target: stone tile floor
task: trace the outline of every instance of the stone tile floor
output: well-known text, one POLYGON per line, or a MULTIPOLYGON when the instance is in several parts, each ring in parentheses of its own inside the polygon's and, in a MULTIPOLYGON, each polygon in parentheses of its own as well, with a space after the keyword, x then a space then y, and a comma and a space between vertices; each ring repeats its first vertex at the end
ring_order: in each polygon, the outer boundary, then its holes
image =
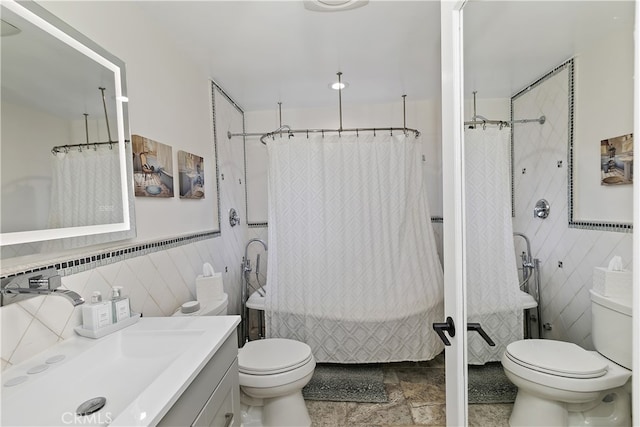
MULTIPOLYGON (((386 389, 389 399, 388 403, 369 403, 318 401, 305 401, 314 427, 381 427, 446 426, 445 407, 445 384, 444 357, 441 355, 428 362, 407 362, 386 364, 384 368, 386 389)), ((469 409, 469 426, 478 427, 494 427, 507 426, 513 404, 470 404, 469 409)))

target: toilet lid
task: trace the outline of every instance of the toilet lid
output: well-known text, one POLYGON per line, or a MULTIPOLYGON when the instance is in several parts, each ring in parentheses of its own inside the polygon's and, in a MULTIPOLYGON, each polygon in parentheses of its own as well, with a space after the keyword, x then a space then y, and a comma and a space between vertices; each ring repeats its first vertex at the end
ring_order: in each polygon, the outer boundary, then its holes
POLYGON ((239 371, 246 374, 259 375, 275 374, 290 371, 299 367, 307 363, 312 357, 311 349, 307 344, 297 341, 279 338, 271 338, 269 339, 257 340, 246 343, 238 352, 238 359, 239 371))
POLYGON ((595 378, 605 375, 607 371, 607 364, 602 360, 596 357, 580 347, 572 343, 550 340, 531 339, 513 342, 507 346, 506 354, 513 362, 537 371, 553 375, 572 378, 595 378))

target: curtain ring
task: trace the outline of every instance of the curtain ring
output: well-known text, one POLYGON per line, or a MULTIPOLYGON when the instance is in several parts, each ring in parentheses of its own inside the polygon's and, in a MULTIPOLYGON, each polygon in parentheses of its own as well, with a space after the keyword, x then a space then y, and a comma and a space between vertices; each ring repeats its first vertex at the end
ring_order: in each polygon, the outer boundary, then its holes
POLYGON ((64 147, 65 154, 68 154, 69 150, 69 148, 66 144, 64 147))
POLYGON ((112 142, 109 142, 109 147, 111 151, 113 148, 112 142))
POLYGON ((375 138, 376 135, 376 130, 374 127, 373 132, 375 138))
POLYGON ((322 132, 322 138, 324 138, 324 129, 320 132, 322 132))
POLYGON ((55 146, 51 151, 54 156, 57 156, 57 149, 55 146))
POLYGON ((390 128, 390 136, 393 136, 393 128, 390 128))
POLYGON ((309 131, 307 128, 306 133, 306 138, 309 139, 309 131))
POLYGON ((356 136, 359 137, 359 131, 360 130, 356 129, 356 136))

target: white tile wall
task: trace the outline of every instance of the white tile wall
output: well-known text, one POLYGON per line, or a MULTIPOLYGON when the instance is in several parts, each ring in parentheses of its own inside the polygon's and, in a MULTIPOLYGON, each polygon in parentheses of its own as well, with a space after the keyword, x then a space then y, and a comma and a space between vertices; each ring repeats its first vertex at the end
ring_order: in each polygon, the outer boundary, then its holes
POLYGON ((514 126, 514 184, 515 208, 514 231, 525 233, 531 241, 533 256, 541 260, 541 275, 542 321, 551 325, 552 329, 544 333, 544 337, 572 342, 589 349, 593 348, 591 337, 591 312, 589 290, 592 286, 592 271, 595 266, 606 266, 613 255, 622 255, 626 268, 632 268, 632 233, 587 230, 568 227, 568 180, 567 176, 568 148, 568 70, 565 68, 513 101, 513 119, 532 118, 545 115, 547 119, 545 125, 523 124, 514 126), (533 208, 536 201, 541 198, 547 199, 551 206, 550 216, 543 220, 533 217, 533 208), (562 166, 556 164, 561 160, 562 166))
MULTIPOLYGON (((202 272, 202 264, 209 261, 217 272, 223 272, 224 289, 229 296, 228 313, 240 314, 241 262, 248 233, 246 221, 243 178, 244 152, 241 138, 230 140, 225 136, 228 129, 239 133, 243 128, 243 115, 223 96, 217 92, 215 96, 218 165, 221 176, 220 189, 221 236, 215 237, 101 266, 62 277, 62 285, 80 294, 88 301, 93 291, 98 290, 105 296, 110 295, 112 286, 122 286, 124 295, 129 296, 132 310, 149 317, 172 315, 182 303, 195 299, 195 277, 202 272), (241 223, 233 228, 228 223, 228 210, 233 207, 240 213, 241 223)), ((81 306, 73 307, 66 299, 53 296, 39 296, 22 302, 2 307, 0 313, 2 369, 25 360, 59 341, 74 335, 73 328, 81 324, 81 306)), ((266 269, 266 256, 262 262, 266 269)))
MULTIPOLYGON (((62 286, 77 292, 88 301, 94 291, 99 290, 105 297, 109 296, 112 286, 122 286, 124 294, 130 298, 132 311, 141 312, 145 316, 170 316, 182 303, 196 298, 192 290, 196 275, 201 271, 202 262, 211 262, 218 257, 216 239, 208 239, 171 249, 137 257, 67 276, 62 277, 62 286)), ((55 296, 39 296, 22 302, 5 306, 0 311, 2 318, 2 362, 4 366, 21 362, 60 340, 74 335, 73 328, 81 324, 81 306, 73 307, 66 299, 55 296)), ((224 278, 226 292, 235 292, 233 277, 227 273, 224 278)))

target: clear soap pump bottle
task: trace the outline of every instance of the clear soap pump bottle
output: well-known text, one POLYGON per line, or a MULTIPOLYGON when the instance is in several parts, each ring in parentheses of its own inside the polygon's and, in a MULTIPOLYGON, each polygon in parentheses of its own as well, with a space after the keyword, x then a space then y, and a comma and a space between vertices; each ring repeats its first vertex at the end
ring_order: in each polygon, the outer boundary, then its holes
POLYGON ((130 303, 128 298, 122 296, 122 287, 117 286, 112 288, 112 296, 111 300, 113 313, 113 323, 117 323, 130 317, 130 303))

